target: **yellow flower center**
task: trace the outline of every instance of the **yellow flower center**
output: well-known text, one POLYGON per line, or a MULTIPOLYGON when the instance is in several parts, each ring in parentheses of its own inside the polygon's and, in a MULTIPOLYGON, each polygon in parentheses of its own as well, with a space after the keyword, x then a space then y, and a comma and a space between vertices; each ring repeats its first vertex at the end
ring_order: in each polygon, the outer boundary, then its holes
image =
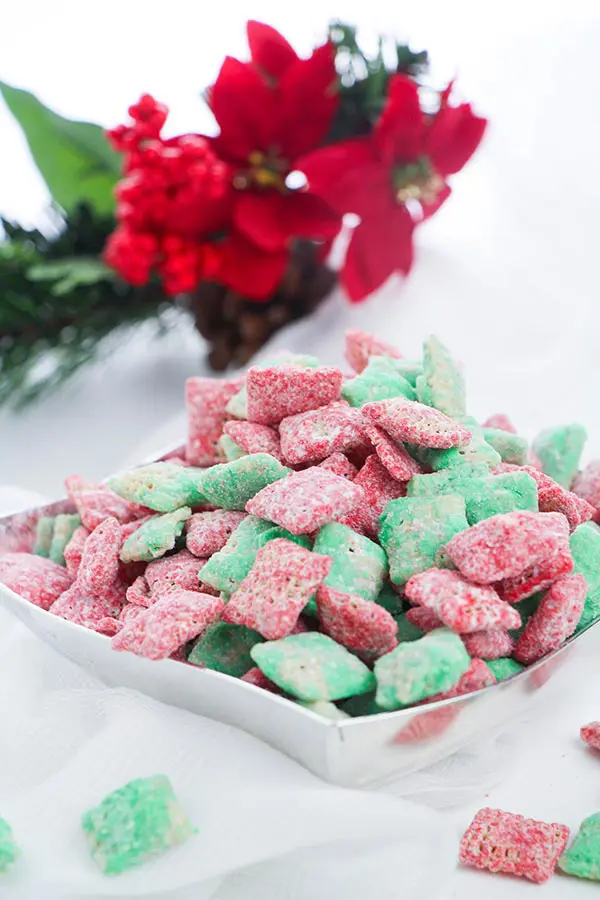
POLYGON ((289 167, 286 161, 274 153, 266 154, 260 151, 254 151, 248 155, 249 168, 236 174, 233 180, 234 187, 240 190, 254 189, 265 190, 274 189, 283 194, 288 192, 285 180, 289 167))
POLYGON ((397 203, 404 204, 408 201, 413 200, 428 204, 434 202, 437 196, 444 186, 444 181, 439 174, 434 171, 427 157, 421 157, 416 162, 396 167, 393 172, 393 187, 397 203))

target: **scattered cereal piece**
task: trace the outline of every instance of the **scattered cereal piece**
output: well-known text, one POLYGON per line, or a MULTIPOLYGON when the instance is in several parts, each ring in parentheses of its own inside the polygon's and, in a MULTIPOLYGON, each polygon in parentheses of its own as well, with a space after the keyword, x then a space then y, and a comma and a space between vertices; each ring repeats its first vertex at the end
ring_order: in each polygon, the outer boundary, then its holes
POLYGON ((148 514, 149 509, 130 502, 119 496, 105 484, 98 485, 87 482, 77 474, 65 478, 65 485, 68 496, 74 504, 84 526, 91 531, 106 518, 114 517, 122 524, 131 522, 148 514))
POLYGON ((405 449, 390 438, 384 430, 374 425, 365 425, 362 430, 372 444, 382 464, 393 478, 399 481, 408 481, 414 475, 421 471, 420 465, 409 455, 405 449))
POLYGON ((322 468, 326 469, 334 474, 352 481, 358 473, 357 467, 351 463, 349 459, 341 452, 336 452, 317 465, 322 468))
POLYGON ((80 565, 85 543, 91 532, 85 526, 81 525, 74 531, 69 542, 64 549, 64 558, 67 571, 75 578, 80 565))
POLYGON ((500 599, 494 588, 471 584, 458 573, 450 570, 434 568, 414 576, 405 585, 405 595, 412 603, 431 609, 442 622, 457 633, 471 633, 494 627, 517 628, 522 623, 518 611, 500 599))
POLYGON ((554 823, 551 824, 495 809, 485 808, 478 812, 463 836, 460 847, 460 860, 462 864, 488 870, 493 873, 504 873, 524 877, 536 883, 542 883, 550 878, 558 860, 565 848, 569 838, 569 830, 567 826, 554 823))
POLYGON ((520 465, 526 464, 527 459, 528 443, 524 438, 503 429, 499 429, 483 427, 483 436, 487 443, 491 445, 500 455, 504 462, 520 465))
POLYGON ((381 463, 377 454, 369 456, 355 478, 353 482, 363 490, 365 496, 344 516, 338 517, 338 521, 366 534, 373 539, 377 538, 379 526, 379 518, 389 501, 405 495, 406 487, 395 480, 381 463))
POLYGON ((233 625, 221 621, 209 626, 198 639, 188 657, 188 661, 193 664, 236 677, 241 677, 253 667, 253 661, 250 655, 251 648, 256 644, 264 641, 262 635, 255 631, 242 625, 233 625))
POLYGON ((54 562, 62 566, 66 565, 64 553, 66 547, 70 541, 75 531, 81 524, 81 520, 78 514, 60 514, 55 517, 51 546, 49 552, 49 558, 54 562))
POLYGON ((581 825, 572 845, 561 857, 558 862, 559 868, 567 874, 595 881, 600 881, 600 813, 595 813, 584 820, 581 825))
POLYGON ((54 530, 54 524, 55 518, 51 516, 40 516, 37 523, 36 529, 35 542, 32 551, 34 554, 45 558, 49 558, 50 549, 54 530))
POLYGON ((400 442, 408 442, 422 447, 442 449, 467 445, 472 437, 469 430, 437 410, 419 403, 401 398, 395 398, 367 404, 362 408, 362 413, 368 420, 384 429, 391 437, 400 442))
POLYGON ((504 431, 513 434, 517 434, 517 431, 509 417, 504 414, 494 414, 482 423, 482 427, 504 431))
POLYGON ((534 440, 532 446, 533 451, 542 463, 544 473, 568 490, 578 470, 581 454, 587 437, 586 430, 579 424, 575 423, 570 425, 558 426, 542 431, 534 440))
POLYGON ((224 435, 234 441, 237 447, 247 454, 267 453, 283 463, 279 436, 276 430, 266 425, 241 421, 227 421, 223 427, 224 435))
POLYGON ((341 390, 342 397, 353 407, 359 408, 371 402, 402 396, 410 400, 416 400, 416 392, 408 380, 400 373, 391 368, 377 364, 385 357, 373 357, 362 373, 344 383, 341 390))
POLYGON ((286 462, 291 465, 317 462, 336 452, 350 451, 364 443, 361 428, 362 417, 359 411, 343 402, 333 402, 326 406, 289 416, 282 420, 279 427, 282 454, 286 462))
POLYGON ((267 486, 289 474, 290 470, 277 461, 274 457, 266 453, 257 453, 244 456, 237 460, 228 463, 216 465, 206 470, 201 482, 202 491, 210 501, 222 509, 243 511, 247 502, 267 486))
POLYGON ((387 574, 387 561, 385 553, 379 545, 342 524, 335 522, 324 525, 318 532, 313 548, 315 552, 331 558, 333 562, 324 582, 325 585, 350 594, 356 594, 369 602, 376 599, 383 585, 383 581, 387 574))
POLYGON ((497 659, 488 659, 487 664, 493 673, 498 682, 506 680, 520 673, 524 669, 524 665, 510 658, 499 658, 497 659))
POLYGON ((202 512, 192 515, 185 524, 186 540, 186 546, 195 556, 206 559, 223 548, 232 534, 247 514, 240 511, 217 510, 213 511, 202 512))
POLYGON ((317 607, 322 630, 340 644, 366 661, 372 661, 394 649, 398 643, 396 638, 397 624, 391 615, 376 603, 364 599, 356 594, 347 594, 323 585, 317 590, 317 607))
POLYGON ((86 541, 83 550, 81 562, 77 575, 78 582, 83 593, 88 593, 95 597, 102 597, 103 593, 116 582, 119 572, 119 554, 122 542, 121 526, 115 518, 109 517, 99 524, 92 532, 86 541))
POLYGON ((117 875, 185 842, 195 832, 179 803, 168 778, 162 775, 135 779, 110 794, 97 806, 84 814, 81 821, 83 830, 90 847, 92 857, 105 875, 117 875))
POLYGON ((366 367, 371 358, 375 356, 384 356, 401 359, 402 354, 393 346, 368 333, 356 329, 346 331, 345 340, 345 355, 346 359, 354 371, 361 373, 366 367))
POLYGON ((583 575, 575 574, 562 577, 554 583, 527 624, 523 632, 517 641, 513 655, 517 661, 529 664, 536 661, 548 653, 558 649, 574 632, 583 611, 586 593, 586 583, 583 575))
POLYGON ((185 522, 191 514, 191 510, 188 506, 173 512, 153 517, 139 528, 123 543, 120 554, 120 559, 124 562, 139 561, 149 561, 160 557, 173 548, 177 537, 181 535, 185 522))
POLYGON ((0 555, 0 582, 20 596, 47 611, 52 605, 72 584, 73 579, 70 573, 63 567, 45 558, 31 554, 14 552, 0 555))
POLYGON ((20 856, 20 850, 15 841, 12 829, 5 819, 0 818, 0 874, 6 874, 20 856))
POLYGON ((187 380, 185 388, 186 405, 188 417, 188 436, 186 448, 186 459, 188 463, 197 466, 205 466, 213 464, 217 458, 217 443, 221 435, 226 414, 225 410, 229 401, 240 389, 243 383, 242 379, 225 380, 207 377, 194 377, 187 380))
POLYGON ((171 512, 184 506, 197 507, 207 502, 200 488, 201 478, 204 470, 191 467, 183 467, 164 462, 158 462, 129 471, 109 479, 109 485, 119 496, 159 512, 171 512))
POLYGON ((260 688, 267 690, 273 693, 281 693, 280 688, 273 682, 256 666, 247 671, 241 678, 239 679, 260 688))
POLYGON ((493 629, 483 630, 463 635, 462 638, 468 653, 472 657, 487 660, 494 660, 509 656, 513 653, 515 643, 514 639, 508 631, 502 628, 495 628, 493 629))
POLYGON ((466 413, 465 385, 462 373, 449 351, 436 336, 432 335, 423 343, 423 360, 424 378, 428 389, 430 405, 451 417, 463 417, 466 413))
POLYGON ((332 367, 321 367, 313 369, 292 365, 261 369, 253 366, 248 372, 246 383, 248 399, 248 421, 266 425, 277 424, 287 417, 328 404, 339 399, 342 382, 342 373, 340 369, 332 367))
POLYGON ((600 750, 600 722, 595 721, 583 726, 580 730, 580 737, 586 744, 595 750, 600 750))
POLYGON ((595 509, 594 520, 598 520, 600 505, 600 460, 597 459, 592 461, 581 471, 576 476, 572 485, 572 492, 590 504, 595 509))
POLYGON ((583 574, 587 584, 587 594, 583 612, 575 633, 578 633, 600 618, 600 531, 588 523, 577 527, 571 535, 569 543, 574 563, 573 572, 583 574))

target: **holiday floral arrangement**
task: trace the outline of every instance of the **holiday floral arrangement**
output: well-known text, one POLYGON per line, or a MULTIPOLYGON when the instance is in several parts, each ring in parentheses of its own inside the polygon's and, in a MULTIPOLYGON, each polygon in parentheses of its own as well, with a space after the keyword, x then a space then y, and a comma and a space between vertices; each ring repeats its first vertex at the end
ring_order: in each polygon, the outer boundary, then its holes
POLYGON ((215 369, 246 362, 279 326, 309 313, 328 294, 337 276, 350 302, 362 302, 395 274, 408 275, 413 262, 415 230, 441 207, 450 194, 448 179, 464 166, 481 141, 487 123, 465 103, 452 103, 452 83, 437 91, 425 84, 428 56, 382 38, 377 56, 368 56, 359 48, 354 28, 337 23, 330 26, 328 39, 306 59, 299 57, 287 40, 270 26, 251 21, 247 25, 250 59, 244 62, 228 56, 204 97, 219 127, 215 136, 193 134, 165 137, 168 107, 148 94, 129 108, 129 121, 103 134, 99 126, 65 120, 43 106, 30 94, 0 84, 5 101, 22 126, 33 155, 53 197, 59 226, 53 238, 3 221, 7 239, 0 247, 0 339, 5 349, 0 362, 0 401, 25 402, 67 377, 98 351, 105 337, 149 317, 164 325, 163 310, 174 302, 191 312, 198 330, 209 340, 209 360, 215 369), (349 213, 355 226, 345 236, 345 250, 337 274, 326 264, 334 242, 346 229, 349 213), (36 380, 40 356, 52 355, 53 367, 36 380))

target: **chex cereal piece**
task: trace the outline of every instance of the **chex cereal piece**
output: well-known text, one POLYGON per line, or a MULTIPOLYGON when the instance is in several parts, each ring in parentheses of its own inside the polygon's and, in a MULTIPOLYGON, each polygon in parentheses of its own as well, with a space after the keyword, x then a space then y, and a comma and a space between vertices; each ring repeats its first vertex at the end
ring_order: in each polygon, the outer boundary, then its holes
POLYGON ((443 545, 468 526, 466 518, 464 500, 455 493, 441 496, 397 499, 388 503, 380 519, 379 540, 388 556, 391 581, 395 584, 403 584, 411 577, 432 567, 437 553, 443 545))
POLYGON ((191 591, 178 588, 167 588, 154 604, 131 620, 127 621, 122 629, 112 640, 112 647, 116 650, 127 650, 137 655, 156 660, 167 658, 186 642, 196 637, 221 616, 225 603, 218 597, 196 591, 191 591))
POLYGON ((538 485, 536 480, 531 474, 529 469, 521 468, 512 471, 495 475, 494 480, 496 484, 513 494, 515 501, 515 508, 533 511, 562 511, 560 510, 543 510, 538 508, 538 485))
POLYGON ((169 779, 163 775, 134 779, 105 797, 99 805, 86 812, 80 821, 90 848, 92 857, 105 875, 117 875, 183 843, 195 833, 176 797, 169 779))
MULTIPOLYGON (((393 372, 402 375, 410 385, 416 393, 416 381, 419 376, 423 374, 423 367, 421 363, 404 357, 400 358, 385 356, 372 356, 369 360, 367 368, 374 372, 383 373, 393 372)), ((414 395, 413 397, 408 399, 415 399, 414 395)))
POLYGON ((485 660, 498 659, 509 656, 513 653, 515 643, 514 639, 508 631, 502 628, 494 628, 461 635, 468 653, 472 657, 485 660))
POLYGON ((309 702, 299 700, 297 703, 310 711, 327 719, 337 721, 350 718, 351 717, 340 709, 334 704, 329 701, 323 701, 309 702))
POLYGON ((504 462, 520 465, 526 464, 527 459, 528 444, 525 439, 516 434, 511 433, 503 429, 499 429, 487 427, 483 427, 483 435, 485 439, 500 455, 504 462))
POLYGON ((268 453, 279 461, 283 461, 280 444, 280 439, 276 430, 266 425, 241 421, 229 421, 224 423, 223 429, 224 435, 230 438, 245 453, 251 454, 258 453, 268 453))
MULTIPOLYGON (((290 351, 282 350, 256 364, 254 368, 269 368, 274 366, 291 365, 300 366, 310 368, 316 368, 320 365, 317 357, 306 354, 297 354, 290 351)), ((226 409, 227 414, 237 419, 244 420, 248 418, 247 399, 247 390, 244 378, 244 384, 228 403, 226 409)))
POLYGON ((285 539, 276 539, 270 541, 258 551, 254 565, 240 586, 230 598, 223 615, 223 621, 252 628, 269 640, 281 638, 291 634, 303 608, 327 575, 332 563, 330 558, 307 550, 285 539))
POLYGON ((91 531, 106 518, 114 516, 122 525, 147 515, 150 510, 135 503, 130 502, 119 496, 107 485, 87 482, 80 475, 72 475, 65 478, 65 487, 68 495, 74 504, 84 526, 91 531))
POLYGON ((176 466, 167 462, 158 462, 134 469, 109 479, 109 485, 119 496, 159 512, 171 512, 184 506, 197 507, 207 502, 200 488, 201 477, 204 470, 191 467, 176 466))
POLYGON ((55 517, 51 516, 41 516, 38 520, 36 527, 35 542, 32 551, 34 554, 45 558, 49 558, 50 549, 54 530, 54 525, 55 517))
POLYGON ((513 434, 517 434, 517 430, 508 416, 504 414, 500 413, 498 414, 494 414, 487 419, 482 423, 482 427, 485 428, 500 430, 513 434))
POLYGON ((600 502, 600 460, 596 459, 588 463, 586 467, 576 475, 572 485, 572 492, 590 504, 595 509, 594 518, 597 522, 599 516, 600 502))
POLYGON ((523 632, 517 641, 513 655, 518 661, 529 664, 536 661, 546 654, 558 649, 574 632, 582 613, 585 601, 587 585, 583 576, 579 574, 563 576, 554 583, 527 624, 523 632))
POLYGON ((401 358, 402 354, 392 345, 366 332, 356 329, 346 330, 345 339, 345 358, 355 372, 360 373, 364 370, 371 358, 375 356, 385 356, 393 358, 401 358))
POLYGON ((264 639, 258 632, 241 625, 234 625, 223 622, 217 622, 207 628, 198 639, 188 657, 188 662, 236 677, 241 677, 253 667, 253 661, 250 655, 251 648, 257 643, 261 643, 264 639))
POLYGON ((85 526, 81 525, 74 531, 70 540, 64 550, 64 557, 67 570, 74 578, 80 565, 85 543, 91 532, 85 526))
POLYGON ((524 468, 537 484, 539 509, 543 512, 556 512, 563 513, 567 518, 572 530, 584 522, 592 519, 595 513, 594 507, 572 492, 566 490, 550 477, 530 466, 524 468))
POLYGON ((596 813, 586 818, 581 824, 579 831, 570 847, 561 857, 558 862, 559 868, 566 874, 595 881, 600 881, 600 813, 596 813))
POLYGON ((568 489, 577 473, 582 452, 587 436, 586 432, 583 426, 577 423, 567 425, 558 426, 544 430, 537 435, 532 444, 532 449, 542 464, 544 473, 552 478, 563 487, 568 489))
POLYGON ((362 501, 364 494, 359 485, 318 466, 290 475, 266 487, 245 505, 247 512, 279 524, 294 534, 308 534, 343 515, 362 501))
POLYGON ((396 649, 378 659, 375 663, 374 672, 377 682, 376 702, 385 709, 394 709, 406 705, 413 704, 435 694, 446 691, 453 687, 469 668, 471 660, 460 638, 448 629, 439 629, 428 634, 416 641, 399 645, 396 649))
POLYGON ((230 462, 240 458, 246 455, 246 452, 231 438, 227 434, 223 433, 219 439, 217 446, 219 459, 220 461, 224 458, 225 462, 230 462))
POLYGON ((584 609, 576 630, 576 634, 600 618, 600 531, 589 523, 577 527, 570 537, 569 544, 574 563, 573 572, 583 574, 587 584, 587 593, 584 609))
POLYGON ((262 369, 255 367, 250 368, 247 375, 246 386, 248 398, 248 421, 268 425, 279 424, 285 417, 326 405, 339 399, 342 382, 342 371, 334 367, 321 367, 314 369, 293 365, 284 365, 262 369))
POLYGON ((452 493, 458 493, 463 497, 471 483, 488 477, 489 473, 488 467, 483 463, 465 462, 454 467, 430 474, 416 474, 411 480, 407 487, 407 496, 416 497, 438 495, 452 493))
POLYGON ((523 671, 524 665, 511 658, 499 658, 497 659, 487 659, 487 664, 495 676, 498 682, 507 680, 523 671))
POLYGON ((63 567, 46 558, 26 553, 13 552, 0 555, 0 582, 25 599, 44 610, 48 610, 61 594, 69 588, 73 580, 71 574, 63 567))
POLYGON ((307 632, 290 636, 278 641, 270 641, 255 645, 251 651, 251 656, 263 672, 285 692, 301 700, 312 702, 323 700, 333 701, 369 692, 374 689, 375 681, 373 674, 359 659, 326 635, 316 632, 307 632))
POLYGON ((355 532, 351 528, 336 522, 325 524, 318 532, 313 548, 315 552, 331 558, 333 563, 324 581, 325 585, 350 594, 356 594, 369 602, 376 599, 382 587, 388 570, 386 555, 381 547, 366 537, 355 532))
POLYGON ((414 607, 408 609, 405 614, 406 621, 418 629, 420 633, 419 637, 424 634, 445 627, 434 611, 425 607, 414 607))
POLYGON ((0 874, 6 874, 20 856, 20 850, 15 840, 12 829, 5 819, 0 818, 0 874))
POLYGON ((377 363, 381 360, 386 361, 384 357, 373 357, 361 374, 345 382, 342 386, 341 395, 352 407, 361 407, 367 403, 399 396, 403 396, 411 400, 416 400, 416 393, 413 386, 403 375, 387 365, 382 366, 377 363))
POLYGON ((457 572, 445 569, 433 569, 414 576, 405 585, 405 596, 414 604, 427 607, 432 610, 443 623, 459 634, 475 632, 494 627, 517 628, 522 623, 518 611, 500 599, 494 588, 471 584, 457 572))
POLYGON ((357 468, 342 452, 336 452, 317 465, 322 468, 326 469, 341 477, 344 477, 348 480, 353 481, 358 472, 357 468))
POLYGON ((551 586, 558 578, 570 574, 574 565, 568 542, 565 542, 564 546, 559 547, 551 556, 538 562, 519 576, 503 580, 498 587, 499 595, 506 601, 510 603, 518 603, 551 586))
POLYGON ((270 692, 279 694, 281 692, 280 688, 263 673, 259 667, 255 666, 242 675, 240 680, 270 692))
POLYGON ((551 824, 495 809, 484 808, 477 813, 461 840, 459 857, 462 864, 488 870, 493 873, 504 873, 524 877, 536 883, 541 883, 549 879, 568 841, 570 832, 567 826, 554 823, 551 824))
POLYGON ((491 670, 483 660, 478 658, 471 659, 469 667, 456 684, 449 690, 427 698, 426 703, 430 703, 448 699, 477 691, 496 683, 496 679, 491 670))
POLYGON ((176 586, 188 590, 203 590, 204 586, 200 584, 199 574, 206 562, 206 559, 200 559, 186 550, 182 550, 175 554, 149 562, 144 571, 144 576, 152 594, 171 586, 176 586))
POLYGON ((143 525, 156 517, 156 513, 151 512, 150 514, 121 526, 121 534, 124 542, 126 540, 143 525))
POLYGON ((266 453, 254 453, 228 463, 215 465, 205 471, 201 484, 202 491, 210 501, 221 509, 243 511, 247 502, 265 487, 289 474, 290 470, 277 461, 274 457, 266 453))
POLYGON ((466 415, 465 384, 463 374, 447 348, 436 336, 432 335, 423 342, 423 360, 424 378, 428 388, 431 405, 442 412, 451 417, 460 417, 466 415))
POLYGON ((289 416, 282 420, 279 427, 282 453, 286 463, 293 465, 318 462, 336 452, 350 451, 364 443, 361 429, 362 417, 360 412, 344 402, 333 402, 326 406, 289 416))
POLYGON ((519 575, 563 546, 568 530, 568 523, 563 515, 556 513, 534 513, 530 511, 516 511, 487 519, 456 535, 446 545, 445 550, 451 560, 466 578, 476 583, 488 584, 519 575))
POLYGON ((580 737, 587 745, 595 750, 600 750, 600 722, 595 721, 581 727, 580 732, 580 737))
POLYGON ((99 524, 92 532, 86 541, 83 550, 81 562, 77 575, 77 579, 82 591, 96 597, 101 597, 106 589, 110 588, 116 581, 119 573, 119 557, 122 541, 121 527, 115 518, 109 517, 99 524))
POLYGON ((152 604, 149 586, 144 576, 138 576, 126 590, 126 596, 128 604, 132 604, 138 606, 146 608, 152 604))
POLYGON ((247 514, 241 511, 215 510, 193 514, 185 523, 186 543, 187 549, 196 556, 202 558, 208 558, 224 547, 229 538, 247 514))
POLYGON ((188 433, 186 449, 186 459, 188 463, 197 466, 209 466, 217 460, 217 443, 221 435, 226 414, 225 409, 230 400, 240 389, 244 380, 240 378, 228 380, 206 377, 192 377, 186 381, 185 396, 188 419, 188 433))
POLYGON ((51 544, 48 553, 50 559, 60 565, 65 565, 65 559, 64 552, 75 531, 81 524, 81 520, 78 514, 60 514, 55 517, 51 544))
POLYGON ((456 466, 465 462, 478 463, 484 463, 490 468, 498 466, 501 462, 500 454, 484 439, 482 429, 471 417, 466 417, 462 421, 463 426, 469 430, 470 440, 464 445, 441 450, 435 449, 419 448, 419 460, 430 467, 435 472, 456 466))
POLYGON ((402 398, 396 398, 369 403, 362 407, 362 412, 366 419, 384 429, 391 437, 400 442, 406 442, 423 447, 441 449, 464 446, 468 444, 471 439, 470 431, 437 410, 419 403, 402 398))
POLYGON ((367 459, 354 479, 354 483, 364 491, 364 498, 344 516, 339 517, 339 521, 359 531, 363 532, 373 539, 377 538, 379 526, 379 518, 389 501, 403 496, 406 490, 406 486, 396 481, 382 464, 376 454, 372 454, 367 459))
POLYGON ((191 514, 191 508, 184 507, 173 512, 153 517, 145 523, 126 539, 121 548, 120 558, 123 562, 140 561, 149 561, 160 557, 173 548, 177 537, 181 535, 185 522, 191 514))
POLYGON ((393 478, 399 481, 408 481, 415 474, 421 472, 421 468, 418 462, 412 458, 402 446, 390 438, 384 430, 375 425, 363 425, 363 434, 372 444, 380 461, 393 478))
POLYGON ((75 624, 97 631, 103 619, 108 618, 117 618, 126 600, 126 589, 124 585, 118 582, 106 589, 101 596, 95 597, 83 591, 78 582, 74 582, 50 607, 50 612, 75 624))
POLYGON ((366 661, 372 661, 394 649, 398 643, 396 636, 397 624, 390 614, 376 603, 368 601, 356 594, 349 594, 321 585, 317 592, 317 607, 322 630, 337 642, 366 661))

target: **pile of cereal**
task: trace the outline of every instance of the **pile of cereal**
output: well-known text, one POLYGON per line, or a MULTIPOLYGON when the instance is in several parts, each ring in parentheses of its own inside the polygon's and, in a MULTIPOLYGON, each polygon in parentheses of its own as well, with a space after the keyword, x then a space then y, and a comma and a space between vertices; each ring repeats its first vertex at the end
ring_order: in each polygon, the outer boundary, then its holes
POLYGON ((212 670, 280 694, 324 716, 369 715, 475 691, 518 673, 600 618, 600 461, 578 470, 586 431, 578 424, 544 430, 529 446, 503 414, 480 423, 468 415, 462 371, 446 347, 434 336, 424 342, 422 361, 407 360, 395 348, 363 332, 347 334, 346 355, 353 373, 320 364, 315 357, 284 353, 234 379, 190 378, 185 388, 189 427, 186 445, 160 461, 91 485, 78 475, 65 479, 74 512, 40 519, 32 552, 0 556, 0 580, 38 607, 106 636, 116 651, 128 651, 153 660, 168 658, 212 670))

